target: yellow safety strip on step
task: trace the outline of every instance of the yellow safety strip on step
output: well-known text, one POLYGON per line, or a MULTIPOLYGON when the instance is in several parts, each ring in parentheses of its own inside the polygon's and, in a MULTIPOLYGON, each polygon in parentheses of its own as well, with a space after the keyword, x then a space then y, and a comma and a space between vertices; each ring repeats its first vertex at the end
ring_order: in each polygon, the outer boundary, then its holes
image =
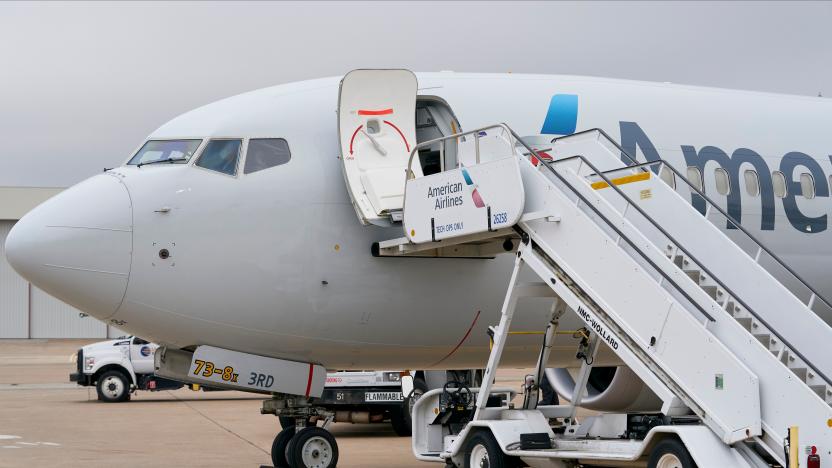
MULTIPOLYGON (((616 185, 620 185, 647 180, 650 178, 651 172, 642 172, 642 173, 611 179, 611 182, 616 185)), ((609 184, 604 180, 592 183, 591 186, 593 189, 597 190, 609 187, 609 184)))

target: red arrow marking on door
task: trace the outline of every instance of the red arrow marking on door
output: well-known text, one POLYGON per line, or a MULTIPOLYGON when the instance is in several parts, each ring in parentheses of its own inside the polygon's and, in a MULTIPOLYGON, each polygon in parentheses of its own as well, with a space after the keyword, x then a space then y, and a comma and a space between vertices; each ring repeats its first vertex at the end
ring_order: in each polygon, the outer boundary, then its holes
POLYGON ((352 155, 353 153, 353 143, 356 136, 358 132, 362 129, 363 125, 359 125, 359 126, 354 132, 352 135, 350 143, 349 153, 352 155))
POLYGON ((393 113, 393 109, 391 108, 387 108, 389 109, 375 110, 358 110, 358 115, 372 115, 370 116, 385 115, 391 114, 393 113))
POLYGON ((392 127, 398 132, 405 143, 407 151, 410 152, 409 145, 408 141, 407 140, 400 129, 395 125, 389 121, 387 120, 382 121, 386 124, 390 125, 392 127))

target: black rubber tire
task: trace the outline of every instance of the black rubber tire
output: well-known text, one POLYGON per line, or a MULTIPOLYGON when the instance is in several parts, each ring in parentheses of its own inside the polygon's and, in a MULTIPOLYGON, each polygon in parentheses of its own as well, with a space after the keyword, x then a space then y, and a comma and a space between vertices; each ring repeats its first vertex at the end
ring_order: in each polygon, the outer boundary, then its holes
POLYGON ((390 422, 395 434, 401 437, 407 437, 412 435, 412 429, 411 420, 408 416, 406 411, 403 406, 390 407, 390 422))
POLYGON ((660 459, 666 455, 674 455, 681 463, 683 468, 696 468, 696 465, 689 453, 682 442, 675 438, 669 438, 661 441, 652 449, 648 463, 648 468, 656 468, 660 459))
POLYGON ((98 377, 96 388, 99 401, 110 403, 124 402, 130 399, 130 379, 121 372, 116 370, 111 370, 105 372, 98 377), (106 385, 112 385, 120 385, 122 390, 119 394, 113 395, 107 392, 104 387, 106 385), (113 379, 117 380, 121 383, 113 382, 113 379))
POLYGON ((488 458, 488 468, 509 468, 516 465, 504 453, 491 433, 485 430, 479 430, 470 436, 466 442, 463 452, 464 460, 463 468, 480 468, 479 462, 472 466, 471 459, 471 454, 477 446, 481 446, 485 448, 488 458))
POLYGON ((339 454, 337 443, 334 436, 328 430, 318 427, 308 427, 296 434, 290 441, 287 456, 290 468, 308 468, 303 461, 303 455, 304 445, 313 438, 319 437, 325 440, 328 444, 331 455, 329 463, 322 468, 335 468, 337 465, 339 454))
POLYGON ((391 420, 391 424, 396 434, 402 437, 410 437, 412 434, 412 407, 416 399, 427 391, 427 385, 423 379, 419 378, 415 378, 413 382, 414 386, 410 394, 405 397, 401 405, 390 410, 391 420))
POLYGON ((271 458, 274 468, 291 468, 287 459, 287 449, 291 440, 295 434, 295 428, 293 425, 283 429, 283 430, 276 435, 271 448, 271 458))

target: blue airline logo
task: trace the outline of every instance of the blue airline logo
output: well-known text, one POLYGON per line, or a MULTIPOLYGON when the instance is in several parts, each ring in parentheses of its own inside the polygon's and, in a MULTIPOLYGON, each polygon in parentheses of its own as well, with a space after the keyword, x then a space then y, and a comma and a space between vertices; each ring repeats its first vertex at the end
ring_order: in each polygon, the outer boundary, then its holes
POLYGON ((551 98, 546 116, 541 131, 542 134, 547 134, 568 135, 575 132, 577 123, 578 103, 578 96, 571 94, 555 94, 551 98))
MULTIPOLYGON (((741 180, 740 165, 750 165, 757 174, 761 207, 760 230, 770 231, 775 229, 775 200, 780 199, 787 219, 793 228, 801 232, 813 234, 825 231, 828 226, 827 214, 815 217, 807 215, 800 210, 797 199, 803 197, 799 173, 810 173, 814 182, 814 196, 818 198, 829 197, 831 188, 826 175, 817 160, 806 154, 798 151, 790 151, 783 155, 776 170, 782 173, 786 180, 786 193, 782 198, 776 197, 774 193, 772 172, 766 160, 757 152, 748 148, 738 148, 729 153, 713 145, 706 145, 698 148, 692 145, 680 145, 687 167, 697 167, 702 175, 706 175, 706 165, 712 161, 727 171, 731 182, 736 187, 741 180)), ((570 94, 554 94, 551 99, 541 131, 542 134, 567 135, 576 131, 579 96, 570 94)), ((620 143, 627 154, 637 157, 639 150, 647 162, 662 159, 656 147, 637 122, 620 121, 620 143)), ((735 188, 727 194, 727 211, 737 221, 742 222, 742 191, 735 188)), ((696 193, 691 193, 691 204, 704 214, 706 207, 705 201, 696 193)), ((733 225, 726 222, 726 229, 736 229, 733 225)), ((626 163, 626 158, 622 153, 621 157, 626 163)))

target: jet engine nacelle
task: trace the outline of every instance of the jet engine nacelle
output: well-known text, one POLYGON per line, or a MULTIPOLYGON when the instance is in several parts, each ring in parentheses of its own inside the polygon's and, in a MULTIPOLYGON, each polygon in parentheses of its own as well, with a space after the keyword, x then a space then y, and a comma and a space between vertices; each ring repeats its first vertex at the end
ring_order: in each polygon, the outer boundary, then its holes
MULTIPOLYGON (((588 393, 582 400, 580 406, 591 410, 617 412, 649 412, 661 410, 661 401, 640 379, 632 370, 625 366, 617 367, 595 367, 591 370, 587 385, 588 393)), ((554 390, 561 396, 571 401, 575 386, 575 381, 567 368, 548 368, 545 373, 554 390)))

